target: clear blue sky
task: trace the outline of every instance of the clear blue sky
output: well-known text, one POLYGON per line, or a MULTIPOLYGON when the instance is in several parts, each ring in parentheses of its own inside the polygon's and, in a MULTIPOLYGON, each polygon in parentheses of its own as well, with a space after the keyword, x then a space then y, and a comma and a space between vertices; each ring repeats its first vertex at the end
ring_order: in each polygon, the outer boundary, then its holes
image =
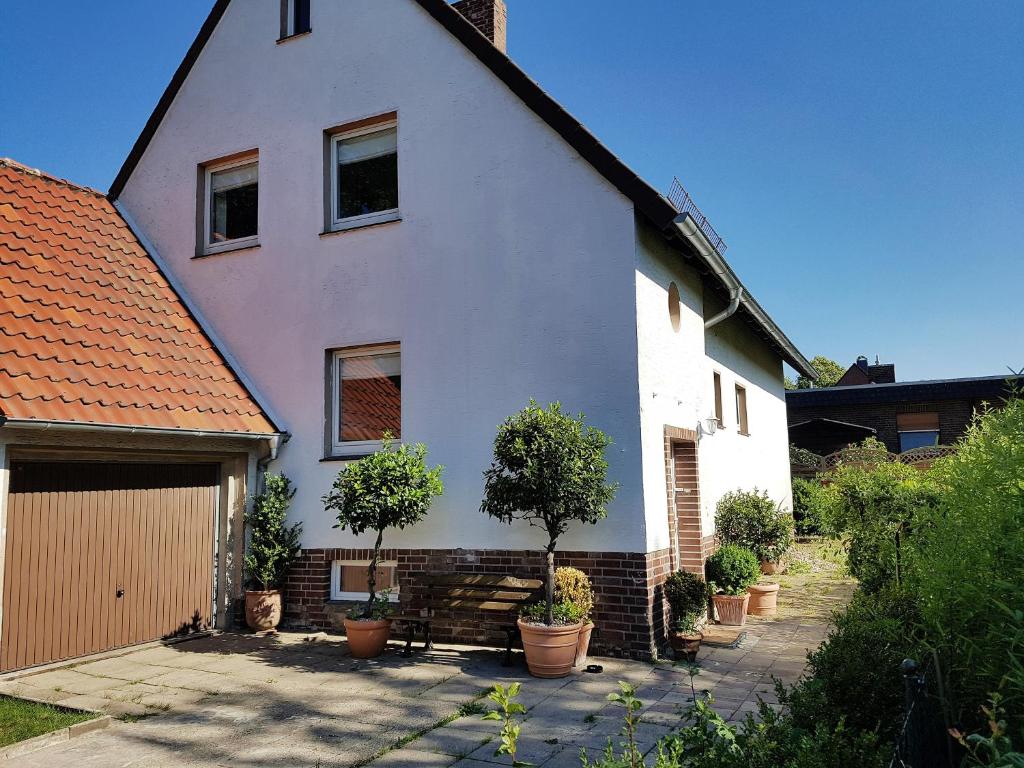
MULTIPOLYGON (((730 246, 728 258, 753 293, 808 356, 821 353, 848 364, 860 353, 896 363, 899 379, 1005 374, 1007 365, 1024 366, 1024 4, 1016 0, 825 3, 815 0, 782 3, 577 0, 509 0, 511 56, 645 178, 664 191, 678 174, 730 246)), ((0 52, 0 154, 105 191, 200 25, 213 0, 47 1, 5 4, 0 16, 6 33, 0 52)))

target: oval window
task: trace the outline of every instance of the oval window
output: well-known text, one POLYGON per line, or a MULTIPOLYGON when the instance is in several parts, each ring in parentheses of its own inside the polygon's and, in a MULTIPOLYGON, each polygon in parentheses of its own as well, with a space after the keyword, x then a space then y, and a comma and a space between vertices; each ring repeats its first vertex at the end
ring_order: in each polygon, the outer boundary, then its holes
POLYGON ((671 324, 674 331, 678 332, 681 324, 681 303, 679 291, 675 282, 671 282, 669 287, 668 294, 669 312, 671 324))

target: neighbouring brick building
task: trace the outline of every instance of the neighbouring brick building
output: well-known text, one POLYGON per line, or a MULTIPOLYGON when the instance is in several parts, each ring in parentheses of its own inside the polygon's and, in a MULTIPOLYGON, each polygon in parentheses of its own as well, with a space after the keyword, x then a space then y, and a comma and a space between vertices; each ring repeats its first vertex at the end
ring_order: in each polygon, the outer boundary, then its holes
POLYGON ((997 376, 904 382, 896 382, 893 365, 868 365, 865 358, 859 358, 835 387, 789 390, 786 395, 790 443, 824 456, 870 436, 878 437, 893 454, 929 445, 953 445, 965 432, 977 410, 985 404, 996 407, 1006 399, 1016 384, 1024 383, 1024 376, 997 376))

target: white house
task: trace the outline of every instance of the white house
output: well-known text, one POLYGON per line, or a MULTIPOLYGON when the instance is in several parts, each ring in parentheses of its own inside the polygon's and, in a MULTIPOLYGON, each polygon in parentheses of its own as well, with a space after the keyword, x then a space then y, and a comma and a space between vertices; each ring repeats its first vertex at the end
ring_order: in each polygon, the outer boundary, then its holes
MULTIPOLYGON (((291 436, 269 469, 286 473, 299 488, 291 513, 304 523, 304 553, 285 598, 290 619, 328 627, 339 602, 359 594, 358 566, 369 543, 336 530, 320 501, 343 462, 374 449, 384 428, 429 446, 431 461, 445 465, 445 492, 423 524, 386 538, 392 578, 404 580, 424 568, 517 572, 539 567, 539 538, 528 527, 504 527, 478 512, 496 426, 530 400, 560 401, 612 436, 611 474, 622 486, 605 522, 567 535, 561 560, 587 569, 600 595, 595 644, 607 652, 651 655, 663 629, 658 584, 673 567, 699 568, 711 544, 714 504, 725 490, 758 486, 786 507, 791 496, 782 361, 813 377, 813 369, 740 283, 719 253, 717 240, 698 212, 682 212, 633 173, 504 54, 506 10, 502 0, 274 0, 218 0, 111 189, 117 208, 162 263, 250 380, 276 423, 291 436)), ((452 636, 476 636, 468 626, 452 636)))

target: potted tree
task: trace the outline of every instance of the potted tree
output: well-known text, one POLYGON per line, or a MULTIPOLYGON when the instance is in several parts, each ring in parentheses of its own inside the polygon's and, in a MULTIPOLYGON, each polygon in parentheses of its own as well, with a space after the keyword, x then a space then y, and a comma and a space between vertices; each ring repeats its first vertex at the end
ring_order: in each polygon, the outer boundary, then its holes
POLYGON ((505 523, 522 520, 543 530, 547 536, 546 553, 545 601, 525 612, 518 622, 529 669, 537 677, 563 677, 571 671, 577 654, 583 614, 579 607, 564 598, 556 603, 554 557, 559 539, 573 522, 595 524, 607 515, 606 505, 614 498, 617 486, 606 482, 607 464, 604 453, 612 441, 598 429, 586 426, 582 414, 577 417, 564 413, 559 402, 543 408, 532 400, 524 410, 508 419, 500 428, 495 439, 493 461, 485 476, 485 496, 480 508, 483 512, 505 523))
POLYGON ((295 492, 289 479, 284 474, 274 475, 267 473, 263 477, 264 491, 253 498, 253 510, 244 516, 249 535, 248 549, 244 557, 244 564, 250 585, 258 588, 245 591, 245 614, 247 625, 254 631, 274 630, 282 618, 282 599, 280 589, 286 577, 288 569, 299 553, 302 523, 285 526, 288 508, 295 492))
POLYGON ((758 558, 762 573, 770 575, 780 571, 781 560, 792 544, 793 518, 782 512, 772 501, 766 493, 755 488, 752 492, 739 490, 725 494, 718 503, 715 518, 716 532, 721 542, 735 545, 751 550, 758 558))
POLYGON ((568 602, 573 604, 579 609, 583 626, 580 632, 574 666, 579 667, 585 664, 587 659, 590 641, 594 627, 591 615, 593 610, 594 598, 593 590, 589 577, 581 570, 571 567, 560 567, 555 570, 555 588, 556 602, 568 602))
POLYGON ((712 600, 720 622, 728 626, 744 626, 750 597, 747 589, 760 578, 759 564, 755 554, 749 550, 732 544, 725 544, 707 560, 705 568, 707 581, 712 593, 712 600))
POLYGON ((706 621, 708 605, 708 587, 704 580, 698 575, 685 571, 673 572, 666 580, 663 589, 670 608, 670 644, 678 657, 685 656, 688 661, 694 661, 699 650, 703 637, 702 627, 706 621))
POLYGON ((381 450, 347 465, 339 471, 331 491, 323 497, 325 509, 336 514, 336 527, 360 535, 367 531, 376 532, 372 558, 367 569, 367 602, 350 610, 344 621, 350 652, 354 658, 374 658, 382 653, 389 639, 391 606, 388 593, 377 595, 376 584, 384 533, 389 528, 403 529, 418 522, 426 515, 433 500, 443 492, 441 477, 444 467, 426 468, 426 449, 422 444, 393 447, 390 435, 384 435, 381 450))

